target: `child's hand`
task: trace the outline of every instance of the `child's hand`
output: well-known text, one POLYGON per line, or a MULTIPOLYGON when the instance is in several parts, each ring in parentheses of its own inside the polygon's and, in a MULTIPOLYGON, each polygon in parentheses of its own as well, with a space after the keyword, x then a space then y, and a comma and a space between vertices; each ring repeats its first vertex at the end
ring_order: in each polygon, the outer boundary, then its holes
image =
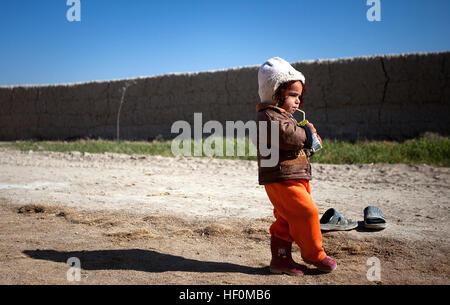
POLYGON ((312 123, 308 123, 306 124, 305 124, 310 130, 312 134, 316 134, 319 141, 322 146, 322 140, 318 134, 317 131, 312 123))
POLYGON ((317 133, 316 129, 315 128, 312 123, 308 123, 304 125, 307 126, 310 130, 312 134, 317 133))

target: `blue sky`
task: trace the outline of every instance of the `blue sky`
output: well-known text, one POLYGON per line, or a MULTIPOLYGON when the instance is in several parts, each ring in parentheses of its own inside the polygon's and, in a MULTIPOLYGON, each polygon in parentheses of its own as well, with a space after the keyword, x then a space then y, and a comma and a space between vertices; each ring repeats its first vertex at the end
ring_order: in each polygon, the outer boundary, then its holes
POLYGON ((193 72, 224 69, 241 66, 261 65, 269 57, 280 56, 291 62, 309 60, 400 53, 450 51, 450 0, 381 0, 381 22, 369 22, 366 17, 367 9, 366 0, 296 0, 292 1, 238 0, 173 0, 169 1, 133 0, 81 0, 81 22, 69 22, 65 16, 69 8, 65 0, 0 0, 0 85, 69 83, 150 76, 178 72, 193 72))

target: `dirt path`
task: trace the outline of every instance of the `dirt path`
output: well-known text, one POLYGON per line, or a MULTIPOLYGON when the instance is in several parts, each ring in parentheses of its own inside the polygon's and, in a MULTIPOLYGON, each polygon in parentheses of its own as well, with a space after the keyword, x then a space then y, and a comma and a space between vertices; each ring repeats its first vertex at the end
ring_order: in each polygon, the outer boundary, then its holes
MULTIPOLYGON (((331 165, 313 164, 312 193, 321 213, 333 206, 345 216, 362 221, 364 206, 375 205, 382 209, 389 222, 388 229, 376 233, 360 229, 347 232, 324 233, 324 246, 328 254, 337 259, 339 266, 333 274, 319 274, 312 268, 303 278, 269 274, 268 265, 270 258, 268 229, 272 220, 272 210, 263 188, 257 184, 256 162, 199 158, 170 158, 154 156, 35 152, 19 152, 0 146, 0 261, 0 284, 25 283, 67 284, 68 258, 79 257, 81 264, 81 284, 370 284, 366 276, 369 267, 365 264, 370 257, 377 257, 381 264, 381 284, 450 284, 449 259, 450 169, 410 165, 331 165)), ((301 262, 298 248, 294 247, 294 258, 301 262)))

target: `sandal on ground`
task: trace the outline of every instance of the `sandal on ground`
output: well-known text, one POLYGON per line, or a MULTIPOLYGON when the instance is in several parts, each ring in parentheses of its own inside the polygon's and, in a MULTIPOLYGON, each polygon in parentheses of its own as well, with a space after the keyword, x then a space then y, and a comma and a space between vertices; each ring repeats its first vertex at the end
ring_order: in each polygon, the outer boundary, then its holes
POLYGON ((358 226, 358 222, 351 219, 345 217, 333 208, 329 208, 323 215, 320 220, 320 227, 322 231, 345 231, 354 229, 358 226))
POLYGON ((378 208, 374 206, 369 206, 364 209, 364 224, 365 228, 372 229, 383 229, 387 227, 386 219, 385 218, 381 210, 378 208))

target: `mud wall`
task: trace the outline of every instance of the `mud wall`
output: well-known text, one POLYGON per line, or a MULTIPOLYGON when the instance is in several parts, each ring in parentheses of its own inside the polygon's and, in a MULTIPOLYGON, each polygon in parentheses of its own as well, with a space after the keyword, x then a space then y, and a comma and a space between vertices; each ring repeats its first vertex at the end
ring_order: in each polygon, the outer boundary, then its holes
MULTIPOLYGON (((225 125, 226 121, 247 121, 255 119, 255 106, 259 102, 257 80, 257 66, 218 71, 182 74, 172 74, 134 79, 64 85, 0 87, 0 140, 37 139, 67 139, 81 137, 115 139, 119 129, 120 139, 137 140, 150 140, 156 137, 172 138, 178 134, 171 134, 171 126, 175 121, 184 120, 193 124, 194 112, 201 112, 203 125, 208 120, 217 120, 225 125), (125 96, 121 104, 123 88, 127 85, 125 96)), ((435 132, 444 135, 450 135, 450 52, 392 55, 330 60, 323 60, 293 63, 294 67, 303 72, 307 80, 307 90, 305 110, 310 121, 314 123, 322 138, 357 139, 406 139, 428 132, 435 132)))

